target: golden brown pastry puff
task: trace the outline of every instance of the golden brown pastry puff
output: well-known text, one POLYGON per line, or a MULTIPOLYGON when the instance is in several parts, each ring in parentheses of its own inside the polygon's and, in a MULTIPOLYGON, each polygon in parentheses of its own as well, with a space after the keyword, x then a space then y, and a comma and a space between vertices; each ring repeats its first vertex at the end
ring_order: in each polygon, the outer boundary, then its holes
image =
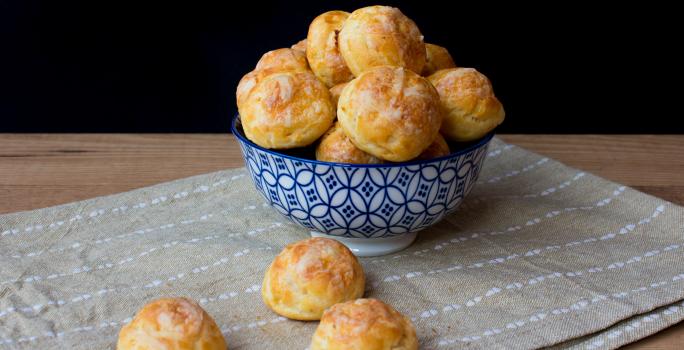
POLYGON ((450 149, 446 141, 442 135, 438 134, 433 143, 416 158, 416 160, 426 160, 446 156, 450 154, 450 149))
POLYGON ((406 161, 415 158, 433 142, 438 133, 442 120, 442 112, 437 91, 426 79, 407 69, 400 67, 383 66, 367 71, 348 84, 344 89, 338 102, 337 117, 344 131, 358 148, 381 159, 396 162, 406 161))
POLYGON ((281 72, 268 75, 253 88, 240 108, 240 114, 245 135, 253 142, 263 147, 274 149, 283 149, 307 146, 313 143, 331 127, 335 117, 334 109, 328 89, 310 72, 281 72))
POLYGON ((272 74, 280 71, 279 69, 273 68, 258 70, 254 70, 244 75, 238 84, 236 91, 236 101, 239 110, 243 106, 248 96, 260 81, 272 74))
POLYGON ((434 73, 439 70, 444 69, 451 68, 455 68, 456 66, 451 56, 446 48, 437 45, 426 43, 426 62, 421 74, 424 76, 428 76, 434 73))
POLYGON ((330 92, 332 101, 335 108, 337 108, 337 104, 340 96, 344 88, 349 83, 342 83, 336 85, 331 88, 330 87, 330 92))
POLYGON ((335 305, 325 312, 312 338, 310 350, 418 350, 418 343, 415 329, 410 320, 390 306, 376 299, 359 299, 335 305))
POLYGON ((257 63, 255 70, 274 69, 281 71, 308 71, 309 67, 306 58, 306 54, 298 50, 294 50, 289 48, 282 48, 266 52, 257 63))
POLYGON ((186 298, 161 298, 146 305, 139 311, 132 321, 121 329, 117 344, 116 350, 157 350, 161 349, 170 350, 226 350, 227 346, 220 330, 213 319, 195 302, 186 298))
POLYGON ((310 67, 316 76, 321 80, 329 87, 342 83, 350 81, 354 76, 347 66, 339 51, 338 44, 338 34, 349 14, 343 11, 330 11, 322 14, 315 18, 310 25, 308 30, 306 54, 310 67))
POLYGON ((291 46, 291 49, 299 51, 306 53, 307 43, 307 39, 302 39, 304 40, 301 40, 295 44, 291 46))
POLYGON ((490 82, 486 76, 471 68, 453 68, 438 71, 428 78, 437 90, 443 106, 446 110, 441 130, 442 134, 451 140, 464 142, 479 139, 503 122, 505 115, 504 108, 495 96, 490 82))
POLYGON ((339 125, 339 123, 335 123, 331 129, 322 137, 320 142, 316 149, 316 159, 320 161, 343 163, 366 164, 377 164, 383 161, 357 148, 347 136, 339 125))
POLYGON ((278 255, 267 270, 262 286, 262 296, 265 304, 277 313, 288 318, 299 320, 319 320, 326 309, 334 304, 358 298, 364 294, 365 278, 363 270, 357 259, 347 247, 337 241, 326 238, 311 238, 288 245, 278 255))
POLYGON ((356 77, 372 67, 388 65, 405 67, 417 73, 422 71, 426 57, 426 51, 422 36, 416 24, 402 13, 399 9, 386 6, 371 6, 356 10, 348 18, 339 34, 339 49, 347 65, 356 77))
POLYGON ((246 99, 249 94, 258 83, 260 81, 272 74, 278 72, 295 71, 310 71, 307 63, 305 53, 292 49, 283 48, 267 52, 262 57, 257 64, 256 69, 248 73, 240 80, 236 90, 236 101, 239 109, 243 106, 246 99))

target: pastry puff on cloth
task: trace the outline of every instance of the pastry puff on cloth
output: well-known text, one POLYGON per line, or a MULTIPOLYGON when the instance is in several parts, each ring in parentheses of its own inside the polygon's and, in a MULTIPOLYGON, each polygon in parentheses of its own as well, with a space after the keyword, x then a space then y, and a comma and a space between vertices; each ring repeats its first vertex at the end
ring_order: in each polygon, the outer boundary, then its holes
POLYGON ((146 305, 139 311, 131 322, 123 327, 120 332, 116 349, 122 350, 227 350, 227 345, 220 330, 210 315, 195 302, 186 298, 161 298, 146 305))
POLYGON ((365 286, 365 277, 363 269, 357 259, 347 247, 335 240, 326 238, 310 238, 288 245, 277 256, 267 270, 262 286, 262 296, 264 303, 276 313, 291 319, 300 320, 319 320, 325 310, 334 304, 358 298, 363 295, 365 286))

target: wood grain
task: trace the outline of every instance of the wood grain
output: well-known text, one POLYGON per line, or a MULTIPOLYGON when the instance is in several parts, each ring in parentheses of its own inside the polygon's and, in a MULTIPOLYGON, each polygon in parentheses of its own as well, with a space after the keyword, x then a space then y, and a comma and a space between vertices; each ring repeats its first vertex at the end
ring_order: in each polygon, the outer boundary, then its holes
MULTIPOLYGON (((194 175, 242 166, 242 159, 235 139, 230 135, 136 134, 0 134, 0 213, 35 209, 129 190, 194 175)), ((506 141, 558 160, 567 164, 679 204, 684 204, 684 135, 499 135, 506 141)), ((625 348, 629 349, 684 349, 684 324, 680 324, 625 348)))

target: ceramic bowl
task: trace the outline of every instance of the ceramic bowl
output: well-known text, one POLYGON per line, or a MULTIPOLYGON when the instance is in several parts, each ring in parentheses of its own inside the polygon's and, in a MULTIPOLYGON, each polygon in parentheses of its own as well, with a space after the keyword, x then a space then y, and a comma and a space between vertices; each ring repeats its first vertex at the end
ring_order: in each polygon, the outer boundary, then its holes
POLYGON ((238 115, 231 124, 231 130, 238 140, 247 169, 256 189, 276 211, 307 230, 314 236, 322 236, 337 239, 346 245, 358 256, 374 256, 387 254, 404 249, 415 240, 417 232, 433 225, 456 209, 475 185, 487 153, 487 149, 493 132, 478 141, 459 146, 450 155, 434 159, 392 164, 347 164, 316 161, 313 155, 313 148, 281 151, 265 149, 246 139, 238 115))

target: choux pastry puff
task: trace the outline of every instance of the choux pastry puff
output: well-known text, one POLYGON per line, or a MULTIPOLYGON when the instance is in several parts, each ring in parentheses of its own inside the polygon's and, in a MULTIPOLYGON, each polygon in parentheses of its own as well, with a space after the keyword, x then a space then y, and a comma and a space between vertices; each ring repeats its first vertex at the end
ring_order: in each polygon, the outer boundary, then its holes
POLYGON ((310 238, 286 246, 274 260, 266 272, 262 286, 262 297, 266 305, 276 313, 288 318, 298 320, 320 320, 324 310, 335 304, 361 297, 364 293, 365 281, 364 271, 357 259, 346 246, 334 240, 326 238, 310 238))
POLYGON ((329 87, 342 83, 350 81, 354 76, 347 66, 338 49, 338 33, 350 13, 342 11, 330 11, 322 14, 315 18, 310 25, 308 30, 306 54, 310 67, 314 74, 329 87))
POLYGON ((116 350, 157 350, 161 349, 172 350, 227 350, 226 343, 220 330, 210 315, 192 300, 185 298, 162 298, 151 302, 143 307, 136 315, 132 321, 121 329, 117 344, 116 350))
POLYGON ((236 91, 236 99, 238 110, 244 108, 247 98, 251 92, 255 88, 257 84, 270 75, 277 72, 284 71, 277 69, 267 69, 265 70, 254 70, 250 72, 243 76, 238 84, 236 91))
POLYGON ((495 96, 490 82, 486 76, 471 68, 452 68, 438 71, 428 78, 439 93, 442 105, 445 110, 444 120, 440 131, 445 137, 454 141, 466 142, 481 138, 503 122, 505 115, 504 108, 495 96))
POLYGON ((358 77, 363 72, 373 67, 387 65, 404 67, 417 73, 421 73, 426 59, 426 51, 422 36, 416 24, 402 13, 399 9, 386 6, 371 6, 356 10, 348 17, 339 34, 339 49, 347 65, 353 74, 358 77))
POLYGON ((307 71, 309 68, 305 54, 298 50, 282 48, 266 52, 257 63, 255 69, 260 70, 275 68, 281 71, 307 71))
POLYGON ((383 161, 357 148, 346 135, 337 122, 333 127, 323 136, 315 151, 316 159, 320 161, 343 163, 366 164, 377 164, 383 161))
POLYGON ((291 49, 296 50, 301 52, 306 53, 307 44, 307 40, 305 39, 303 39, 291 46, 291 49))
POLYGON ((256 84, 247 97, 245 102, 239 109, 243 128, 246 136, 257 145, 271 149, 286 149, 306 146, 312 144, 330 128, 335 118, 335 113, 328 88, 310 72, 280 72, 271 74, 256 84))
POLYGON ((451 68, 455 68, 456 66, 451 56, 446 48, 436 45, 427 43, 425 44, 426 50, 426 62, 423 68, 421 75, 426 76, 431 75, 437 71, 443 69, 451 68))
POLYGON ((376 299, 358 299, 353 301, 337 304, 326 310, 312 338, 310 350, 418 350, 418 343, 415 329, 409 319, 390 306, 376 299))
POLYGON ((339 98, 344 88, 349 83, 341 83, 334 86, 329 90, 330 92, 332 101, 335 108, 336 110, 339 98))
POLYGON ((367 71, 348 84, 343 90, 338 103, 337 118, 345 133, 358 148, 378 158, 394 162, 408 161, 420 155, 436 138, 442 122, 442 110, 437 92, 427 80, 410 70, 400 67, 383 66, 367 71))
POLYGON ((258 62, 255 69, 244 76, 238 84, 236 91, 236 101, 239 109, 243 107, 247 97, 258 83, 273 73, 290 71, 295 72, 305 72, 310 70, 304 52, 291 49, 284 48, 266 52, 258 62))
POLYGON ((442 135, 438 134, 433 143, 416 158, 416 160, 425 160, 437 158, 449 155, 450 153, 450 149, 446 141, 442 135))

